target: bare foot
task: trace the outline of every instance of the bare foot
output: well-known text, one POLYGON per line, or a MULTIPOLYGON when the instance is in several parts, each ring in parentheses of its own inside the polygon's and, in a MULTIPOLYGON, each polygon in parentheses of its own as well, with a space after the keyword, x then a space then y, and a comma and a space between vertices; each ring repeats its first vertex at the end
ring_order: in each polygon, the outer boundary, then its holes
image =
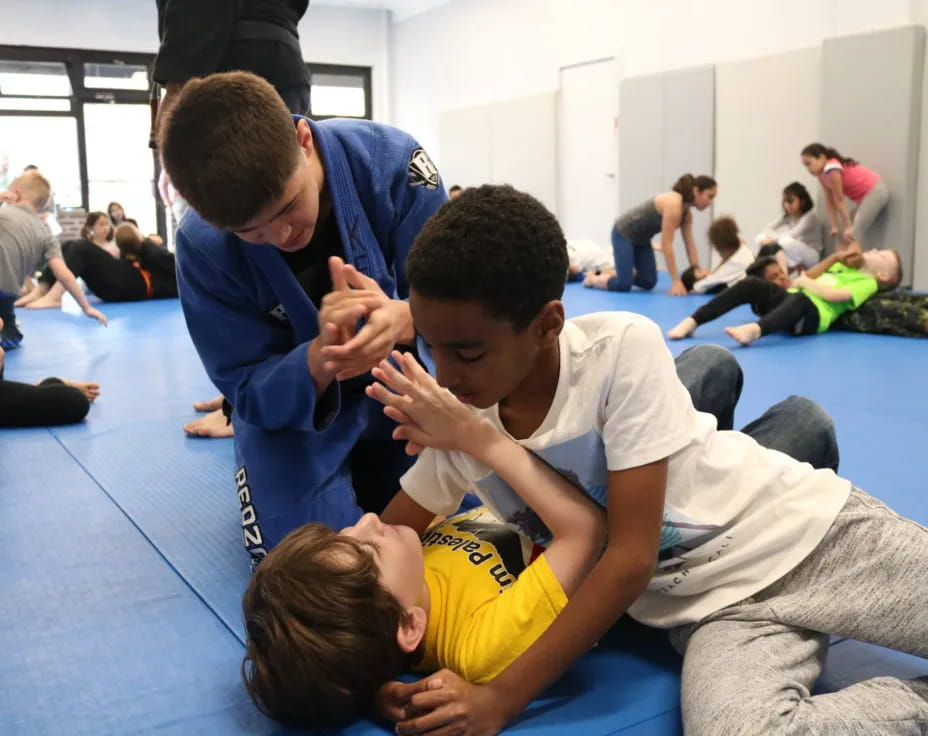
POLYGON ((21 307, 26 306, 46 295, 49 290, 48 284, 40 283, 28 293, 22 296, 14 302, 14 307, 21 307))
POLYGON ((25 304, 27 309, 61 308, 62 301, 60 297, 56 297, 51 294, 47 294, 25 304))
POLYGON ((100 392, 99 384, 90 382, 79 382, 66 379, 61 379, 62 383, 71 387, 76 388, 82 392, 91 403, 99 396, 100 392))
POLYGON ((187 435, 193 437, 220 438, 232 437, 234 433, 232 425, 227 420, 221 409, 209 413, 202 417, 184 425, 184 430, 187 435))
POLYGON ((666 333, 669 339, 676 340, 685 338, 691 336, 695 331, 697 324, 692 317, 687 317, 666 333))
POLYGON ((738 326, 725 328, 725 332, 743 346, 747 346, 760 337, 761 333, 760 325, 756 322, 738 326))
POLYGON ((607 290, 609 281, 616 273, 610 269, 606 269, 597 274, 598 273, 591 272, 587 274, 583 282, 583 286, 587 288, 593 288, 607 290))
POLYGON ((196 412, 211 412, 221 408, 223 403, 223 399, 222 395, 210 400, 196 402, 192 405, 196 412))

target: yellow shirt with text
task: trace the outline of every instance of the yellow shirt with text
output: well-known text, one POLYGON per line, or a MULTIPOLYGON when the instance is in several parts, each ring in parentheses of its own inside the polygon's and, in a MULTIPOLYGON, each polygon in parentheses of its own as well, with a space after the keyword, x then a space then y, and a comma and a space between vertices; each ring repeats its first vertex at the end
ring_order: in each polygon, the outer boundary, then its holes
POLYGON ((425 566, 425 577, 430 593, 430 607, 423 658, 416 669, 424 672, 448 667, 470 682, 481 683, 491 680, 527 649, 551 624, 567 602, 567 597, 554 575, 543 554, 530 562, 533 543, 502 523, 483 507, 445 519, 432 526, 422 537, 425 566))

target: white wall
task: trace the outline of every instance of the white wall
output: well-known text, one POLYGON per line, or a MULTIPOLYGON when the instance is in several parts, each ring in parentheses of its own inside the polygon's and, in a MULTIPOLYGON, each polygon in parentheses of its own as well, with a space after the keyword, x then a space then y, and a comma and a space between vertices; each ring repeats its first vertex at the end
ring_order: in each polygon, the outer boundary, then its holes
POLYGON ((817 45, 825 38, 926 20, 928 16, 928 0, 724 0, 458 0, 394 24, 391 42, 392 122, 417 136, 441 165, 437 125, 443 110, 468 107, 557 89, 559 67, 615 55, 627 77, 673 69, 765 55, 817 45))
MULTIPOLYGON (((2 12, 3 21, 0 25, 0 44, 95 49, 156 53, 158 48, 156 7, 154 0, 29 0, 16 4, 15 11, 2 12)), ((390 118, 387 45, 390 16, 387 11, 335 8, 311 4, 299 27, 304 59, 309 62, 372 66, 373 110, 375 119, 385 120, 390 118)))

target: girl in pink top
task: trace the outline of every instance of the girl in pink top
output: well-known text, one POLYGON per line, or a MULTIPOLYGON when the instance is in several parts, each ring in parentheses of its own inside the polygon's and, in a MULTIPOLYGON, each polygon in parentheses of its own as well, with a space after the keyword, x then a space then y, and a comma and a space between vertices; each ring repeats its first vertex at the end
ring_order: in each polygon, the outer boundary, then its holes
POLYGON ((833 238, 842 233, 836 245, 838 251, 845 250, 848 244, 862 239, 866 231, 886 205, 889 196, 886 185, 877 173, 859 164, 853 159, 844 157, 835 149, 819 143, 814 143, 805 147, 801 153, 802 163, 809 172, 820 179, 823 187, 833 238), (858 205, 852 219, 848 212, 845 197, 849 198, 858 205))

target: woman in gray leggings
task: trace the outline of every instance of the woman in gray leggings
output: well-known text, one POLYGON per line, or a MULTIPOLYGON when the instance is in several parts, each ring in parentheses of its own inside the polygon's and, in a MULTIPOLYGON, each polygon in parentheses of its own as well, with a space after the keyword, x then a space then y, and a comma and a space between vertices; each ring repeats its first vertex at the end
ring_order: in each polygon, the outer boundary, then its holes
POLYGON ((843 251, 847 244, 855 240, 866 243, 865 234, 887 203, 889 194, 885 183, 878 173, 863 166, 853 159, 843 156, 835 149, 819 143, 814 143, 805 147, 801 153, 802 163, 811 174, 819 178, 822 185, 830 221, 832 237, 837 237, 836 250, 843 251), (845 196, 857 204, 853 217, 848 212, 845 196))

